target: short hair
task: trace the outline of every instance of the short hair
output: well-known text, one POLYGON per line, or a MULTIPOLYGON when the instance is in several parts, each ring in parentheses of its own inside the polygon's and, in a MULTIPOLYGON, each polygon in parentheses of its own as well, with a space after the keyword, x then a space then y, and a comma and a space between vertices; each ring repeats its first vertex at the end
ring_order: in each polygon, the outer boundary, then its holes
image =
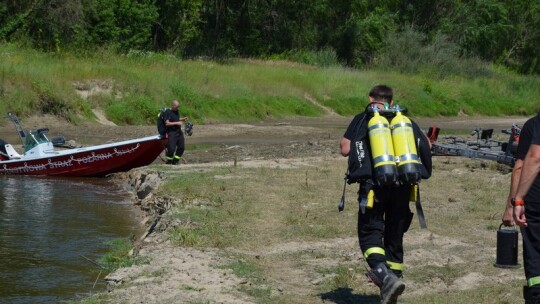
POLYGON ((369 93, 370 94, 368 95, 376 100, 381 100, 392 101, 393 97, 393 89, 386 85, 377 85, 372 88, 369 93))

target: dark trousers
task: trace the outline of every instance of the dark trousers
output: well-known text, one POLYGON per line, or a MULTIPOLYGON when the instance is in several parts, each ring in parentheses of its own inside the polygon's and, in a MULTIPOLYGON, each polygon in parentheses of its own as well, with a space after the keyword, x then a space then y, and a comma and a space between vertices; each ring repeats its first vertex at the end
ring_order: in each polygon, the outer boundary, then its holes
POLYGON ((374 267, 380 263, 386 263, 396 274, 400 275, 403 268, 403 238, 404 234, 408 229, 411 223, 413 215, 410 210, 409 203, 411 188, 409 185, 405 186, 388 188, 374 187, 375 195, 375 201, 372 209, 366 209, 365 215, 359 210, 358 223, 358 234, 360 247, 370 267, 374 267))
POLYGON ((168 137, 166 157, 167 161, 177 161, 181 158, 184 153, 185 149, 185 142, 183 134, 179 131, 168 131, 168 137))
POLYGON ((521 230, 523 241, 523 257, 525 274, 529 288, 529 292, 531 296, 540 295, 540 202, 531 202, 527 201, 525 205, 525 215, 528 225, 526 228, 521 228, 521 230))
POLYGON ((8 143, 1 139, 0 140, 0 160, 4 159, 5 160, 9 160, 9 156, 8 155, 5 146, 8 143))

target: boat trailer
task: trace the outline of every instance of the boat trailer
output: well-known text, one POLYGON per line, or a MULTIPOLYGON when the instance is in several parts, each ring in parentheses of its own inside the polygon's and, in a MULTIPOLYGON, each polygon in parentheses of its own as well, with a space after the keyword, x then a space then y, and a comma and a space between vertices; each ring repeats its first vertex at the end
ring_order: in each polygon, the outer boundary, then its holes
POLYGON ((501 130, 502 133, 509 135, 508 141, 500 141, 492 138, 494 129, 485 129, 477 128, 471 132, 471 136, 477 135, 475 140, 468 140, 459 136, 444 136, 439 140, 439 134, 440 128, 436 127, 431 127, 427 134, 432 144, 432 155, 437 156, 459 156, 477 159, 484 159, 493 161, 513 167, 515 162, 515 157, 521 129, 517 124, 513 124, 510 129, 501 130))

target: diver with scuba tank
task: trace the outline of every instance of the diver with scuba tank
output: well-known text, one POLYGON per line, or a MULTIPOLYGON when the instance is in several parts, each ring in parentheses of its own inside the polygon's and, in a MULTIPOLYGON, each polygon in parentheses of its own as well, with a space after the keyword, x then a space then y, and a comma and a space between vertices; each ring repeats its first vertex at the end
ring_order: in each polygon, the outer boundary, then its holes
POLYGON ((341 154, 349 159, 346 183, 360 183, 359 197, 358 230, 359 245, 370 268, 366 274, 369 280, 379 287, 383 304, 396 303, 399 296, 403 293, 405 286, 401 279, 404 267, 403 261, 403 237, 412 222, 413 214, 409 207, 409 201, 415 201, 421 226, 426 227, 420 204, 418 186, 421 179, 429 178, 431 174, 431 151, 430 142, 417 125, 405 115, 407 110, 393 105, 393 90, 385 85, 376 85, 369 93, 369 103, 365 111, 357 115, 349 125, 340 144, 341 154))

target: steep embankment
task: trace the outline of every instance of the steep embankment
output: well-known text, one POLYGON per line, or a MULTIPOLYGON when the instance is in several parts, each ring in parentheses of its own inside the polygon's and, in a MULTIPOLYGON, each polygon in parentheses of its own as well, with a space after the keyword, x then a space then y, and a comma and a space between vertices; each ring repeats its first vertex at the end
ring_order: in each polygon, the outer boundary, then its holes
POLYGON ((323 68, 280 61, 248 60, 232 60, 224 64, 208 61, 179 59, 165 55, 147 57, 140 55, 121 56, 108 53, 101 53, 87 57, 47 54, 3 43, 0 47, 0 97, 0 113, 13 111, 23 118, 36 114, 50 114, 66 118, 75 123, 90 119, 120 125, 136 125, 153 124, 159 108, 168 106, 173 99, 181 100, 181 112, 196 122, 239 122, 269 120, 287 117, 319 117, 335 113, 344 116, 351 116, 360 110, 369 90, 374 84, 385 83, 395 88, 395 102, 410 109, 414 116, 499 115, 526 115, 536 113, 538 105, 533 102, 540 94, 540 81, 538 77, 516 75, 498 69, 471 79, 459 76, 441 79, 421 74, 410 75, 374 70, 354 70, 337 67, 323 68))

